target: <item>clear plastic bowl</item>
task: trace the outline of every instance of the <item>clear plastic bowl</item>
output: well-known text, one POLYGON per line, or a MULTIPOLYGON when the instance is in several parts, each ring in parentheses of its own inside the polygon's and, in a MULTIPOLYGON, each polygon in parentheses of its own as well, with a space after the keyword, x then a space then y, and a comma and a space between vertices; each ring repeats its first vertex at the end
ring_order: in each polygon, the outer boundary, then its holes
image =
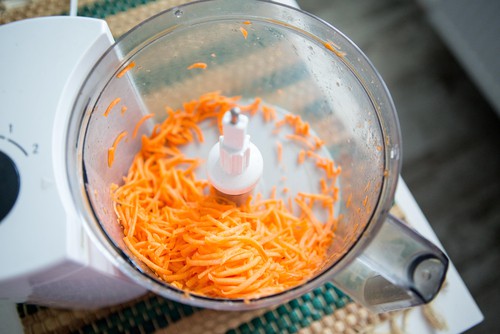
POLYGON ((170 299, 202 307, 236 310, 251 309, 282 303, 313 289, 333 277, 355 259, 366 246, 392 205, 401 162, 400 132, 394 106, 386 86, 366 56, 345 36, 332 26, 309 14, 291 7, 263 1, 216 0, 190 4, 165 11, 145 21, 118 40, 95 66, 83 86, 75 105, 68 136, 68 173, 74 196, 84 220, 102 250, 120 270, 140 285, 170 299), (183 102, 198 98, 201 94, 217 90, 228 96, 238 95, 250 99, 260 97, 267 103, 301 116, 324 142, 329 154, 343 169, 339 184, 341 190, 337 212, 342 218, 324 264, 316 275, 303 284, 287 291, 251 300, 212 298, 192 294, 188 297, 180 290, 158 279, 154 273, 129 253, 122 240, 123 234, 114 214, 109 189, 111 183, 120 183, 141 145, 139 136, 118 148, 113 168, 107 166, 107 150, 121 131, 132 132, 137 121, 145 114, 155 113, 157 122, 165 117, 164 106, 180 107, 183 102), (104 118, 102 113, 117 96, 128 106, 126 118, 115 112, 104 118), (126 74, 128 80, 118 80, 116 74, 133 61, 137 65, 126 74), (206 70, 190 71, 185 69, 194 62, 207 63, 206 70), (249 34, 244 36, 241 28, 249 34))

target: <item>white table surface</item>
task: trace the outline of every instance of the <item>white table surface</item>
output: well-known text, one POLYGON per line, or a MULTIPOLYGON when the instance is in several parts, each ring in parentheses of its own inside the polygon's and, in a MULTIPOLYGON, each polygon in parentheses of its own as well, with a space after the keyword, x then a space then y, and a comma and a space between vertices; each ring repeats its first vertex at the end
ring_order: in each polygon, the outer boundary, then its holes
MULTIPOLYGON (((437 331, 431 327, 424 318, 420 309, 418 308, 411 310, 406 321, 405 333, 411 334, 440 333, 448 333, 450 334, 461 333, 480 323, 483 319, 483 315, 458 273, 452 262, 450 260, 445 286, 431 303, 433 308, 445 321, 447 326, 447 330, 437 331)), ((400 177, 395 196, 396 203, 404 213, 407 222, 425 237, 433 242, 439 247, 446 252, 431 227, 402 178, 400 177)))

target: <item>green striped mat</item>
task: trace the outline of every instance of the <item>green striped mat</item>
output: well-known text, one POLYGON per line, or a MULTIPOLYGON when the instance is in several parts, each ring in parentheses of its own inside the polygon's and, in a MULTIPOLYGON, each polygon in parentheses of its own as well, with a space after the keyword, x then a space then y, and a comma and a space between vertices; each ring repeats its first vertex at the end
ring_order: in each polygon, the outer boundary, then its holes
POLYGON ((230 334, 243 333, 295 333, 304 328, 309 327, 312 323, 332 314, 352 301, 331 283, 327 283, 322 286, 296 299, 273 308, 268 308, 263 310, 243 312, 225 312, 206 310, 179 303, 151 294, 120 306, 111 307, 95 311, 83 311, 57 310, 46 307, 28 304, 18 304, 17 308, 26 332, 38 333, 47 332, 96 333, 150 333, 162 330, 167 330, 172 325, 177 328, 186 326, 198 332, 209 333, 226 333, 230 334), (222 324, 217 321, 205 321, 219 316, 230 317, 231 321, 222 324), (215 313, 208 317, 203 312, 215 313))

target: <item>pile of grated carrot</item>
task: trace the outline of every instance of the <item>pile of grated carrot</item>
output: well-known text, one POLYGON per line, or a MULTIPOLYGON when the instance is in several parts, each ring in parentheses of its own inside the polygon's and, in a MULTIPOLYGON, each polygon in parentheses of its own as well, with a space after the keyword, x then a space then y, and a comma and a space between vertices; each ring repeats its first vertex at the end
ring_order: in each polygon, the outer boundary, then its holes
MULTIPOLYGON (((187 158, 182 152, 182 145, 205 140, 198 123, 205 120, 211 120, 221 128, 221 123, 224 112, 237 105, 240 97, 225 97, 216 91, 202 96, 197 100, 185 103, 181 110, 166 109, 167 117, 163 122, 155 126, 150 137, 142 136, 142 148, 136 156, 122 185, 112 185, 115 212, 124 232, 124 242, 133 254, 150 268, 164 281, 186 292, 219 298, 241 298, 247 300, 280 292, 303 283, 320 269, 333 236, 337 222, 333 214, 333 204, 338 191, 333 182, 341 169, 331 161, 314 152, 322 143, 309 132, 309 126, 298 117, 290 115, 276 123, 276 130, 287 124, 295 131, 291 139, 306 142, 307 151, 301 150, 301 162, 306 158, 315 159, 317 167, 325 171, 321 182, 321 194, 297 193, 293 199, 300 213, 294 214, 290 204, 275 196, 275 191, 268 199, 258 194, 240 206, 218 196, 211 188, 207 180, 196 178, 196 169, 202 165, 202 159, 187 158), (313 212, 317 207, 324 208, 328 213, 326 221, 320 221, 313 212)), ((252 116, 259 112, 270 122, 275 118, 275 112, 256 98, 251 104, 239 106, 242 111, 252 116)))

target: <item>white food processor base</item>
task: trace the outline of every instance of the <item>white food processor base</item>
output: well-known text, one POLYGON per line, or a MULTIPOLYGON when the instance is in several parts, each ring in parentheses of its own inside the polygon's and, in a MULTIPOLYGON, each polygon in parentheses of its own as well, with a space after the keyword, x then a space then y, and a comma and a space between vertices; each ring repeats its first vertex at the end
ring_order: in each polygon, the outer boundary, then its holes
POLYGON ((95 308, 124 302, 145 293, 144 289, 126 279, 110 260, 105 258, 86 233, 78 213, 74 207, 68 184, 65 162, 65 139, 72 107, 81 85, 94 64, 114 41, 105 21, 80 17, 46 17, 15 22, 0 27, 1 54, 0 97, 3 106, 0 112, 0 170, 5 178, 0 179, 0 187, 6 198, 2 197, 0 223, 0 299, 16 302, 29 302, 52 306, 78 308, 95 308))

